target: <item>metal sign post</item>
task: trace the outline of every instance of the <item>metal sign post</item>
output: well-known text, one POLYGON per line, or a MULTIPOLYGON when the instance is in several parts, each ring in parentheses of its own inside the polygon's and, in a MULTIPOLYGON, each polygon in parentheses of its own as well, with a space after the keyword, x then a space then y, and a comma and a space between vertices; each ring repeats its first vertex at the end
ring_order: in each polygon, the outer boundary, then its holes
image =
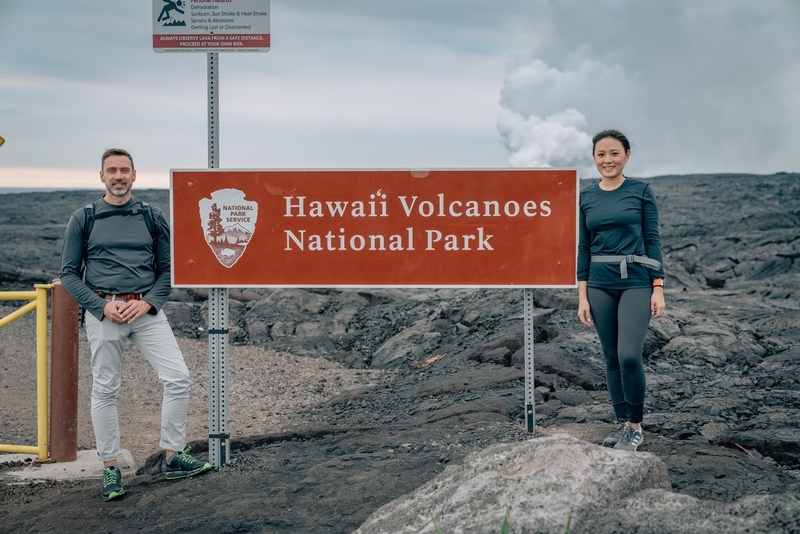
POLYGON ((535 426, 535 412, 534 389, 535 385, 534 376, 534 328, 533 313, 534 305, 533 290, 530 288, 524 288, 524 365, 525 387, 525 413, 526 427, 528 432, 533 433, 535 426))
MULTIPOLYGON (((230 457, 228 417, 227 361, 229 337, 228 330, 228 288, 215 287, 209 290, 208 326, 209 368, 209 462, 217 468, 227 463, 230 457)), ((210 169, 219 168, 219 77, 218 73, 219 61, 217 52, 208 52, 207 57, 208 89, 208 165, 210 169)))
POLYGON ((228 410, 227 363, 229 335, 228 330, 228 288, 212 288, 209 293, 209 444, 209 461, 215 468, 227 463, 230 458, 230 436, 228 424, 228 410))

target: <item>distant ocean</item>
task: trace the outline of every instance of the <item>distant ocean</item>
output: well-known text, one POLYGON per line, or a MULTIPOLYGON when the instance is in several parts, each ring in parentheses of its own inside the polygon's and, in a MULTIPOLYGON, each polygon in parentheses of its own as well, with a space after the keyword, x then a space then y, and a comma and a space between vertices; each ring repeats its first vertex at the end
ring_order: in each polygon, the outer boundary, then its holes
POLYGON ((95 188, 15 188, 17 187, 4 188, 0 187, 0 194, 5 194, 26 193, 37 192, 46 193, 60 191, 66 191, 89 190, 95 188))
MULTIPOLYGON (((59 191, 94 191, 103 192, 103 187, 89 187, 55 188, 38 188, 0 187, 0 194, 37 193, 49 193, 59 191)), ((152 189, 150 188, 139 188, 140 190, 145 189, 152 189)))

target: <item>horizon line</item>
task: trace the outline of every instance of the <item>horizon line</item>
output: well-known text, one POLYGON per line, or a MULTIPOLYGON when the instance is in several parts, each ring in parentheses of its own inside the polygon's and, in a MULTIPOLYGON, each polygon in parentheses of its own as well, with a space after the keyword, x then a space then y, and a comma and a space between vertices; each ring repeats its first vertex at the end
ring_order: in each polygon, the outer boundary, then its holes
MULTIPOLYGON (((24 192, 65 191, 104 189, 99 177, 99 170, 32 167, 0 167, 0 190, 3 194, 24 192)), ((170 173, 137 170, 135 189, 170 189, 170 173)), ((743 176, 766 176, 800 174, 799 172, 782 171, 770 173, 755 173, 721 171, 717 172, 685 173, 678 174, 674 173, 647 176, 629 176, 633 178, 640 178, 649 179, 663 177, 716 175, 743 176)), ((599 179, 599 176, 581 176, 581 181, 599 179)), ((219 170, 240 170, 234 168, 219 170)))

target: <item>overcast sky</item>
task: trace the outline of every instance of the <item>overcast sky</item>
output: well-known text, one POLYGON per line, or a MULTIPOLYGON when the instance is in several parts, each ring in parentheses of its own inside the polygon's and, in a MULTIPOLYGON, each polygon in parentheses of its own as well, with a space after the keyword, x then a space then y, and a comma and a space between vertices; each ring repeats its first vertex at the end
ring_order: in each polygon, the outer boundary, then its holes
MULTIPOLYGON (((598 176, 591 163, 591 135, 607 127, 624 131, 635 145, 627 174, 634 176, 720 172, 768 173, 800 170, 800 8, 798 0, 404 0, 271 0, 271 50, 267 53, 220 53, 220 161, 223 168, 461 168, 527 166, 578 167, 585 178, 598 176)), ((152 49, 152 1, 0 0, 0 135, 7 141, 0 148, 0 187, 98 187, 99 156, 106 147, 126 147, 134 156, 141 187, 169 187, 169 168, 207 168, 206 54, 155 54, 152 49)))

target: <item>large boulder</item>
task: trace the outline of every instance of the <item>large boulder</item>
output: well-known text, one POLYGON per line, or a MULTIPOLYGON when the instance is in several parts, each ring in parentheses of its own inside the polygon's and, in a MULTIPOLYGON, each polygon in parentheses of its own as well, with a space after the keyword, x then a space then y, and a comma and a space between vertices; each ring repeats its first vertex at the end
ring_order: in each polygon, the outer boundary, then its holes
POLYGON ((412 493, 387 504, 374 512, 354 534, 435 533, 434 519, 443 534, 483 534, 500 531, 506 509, 510 507, 511 533, 598 534, 632 532, 643 534, 739 534, 759 532, 800 532, 800 495, 795 493, 779 495, 748 495, 731 504, 704 500, 671 491, 665 465, 654 454, 624 452, 593 445, 564 434, 518 443, 498 444, 467 456, 462 465, 451 465, 432 480, 412 493))
POLYGON ((512 532, 563 533, 570 517, 573 530, 592 515, 615 506, 625 499, 647 489, 670 490, 666 466, 654 455, 647 453, 628 453, 590 444, 566 435, 562 434, 518 443, 498 444, 468 456, 461 465, 449 466, 435 478, 414 492, 380 508, 357 530, 355 534, 435 533, 434 518, 444 534, 482 534, 499 531, 508 503, 510 507, 512 532))

